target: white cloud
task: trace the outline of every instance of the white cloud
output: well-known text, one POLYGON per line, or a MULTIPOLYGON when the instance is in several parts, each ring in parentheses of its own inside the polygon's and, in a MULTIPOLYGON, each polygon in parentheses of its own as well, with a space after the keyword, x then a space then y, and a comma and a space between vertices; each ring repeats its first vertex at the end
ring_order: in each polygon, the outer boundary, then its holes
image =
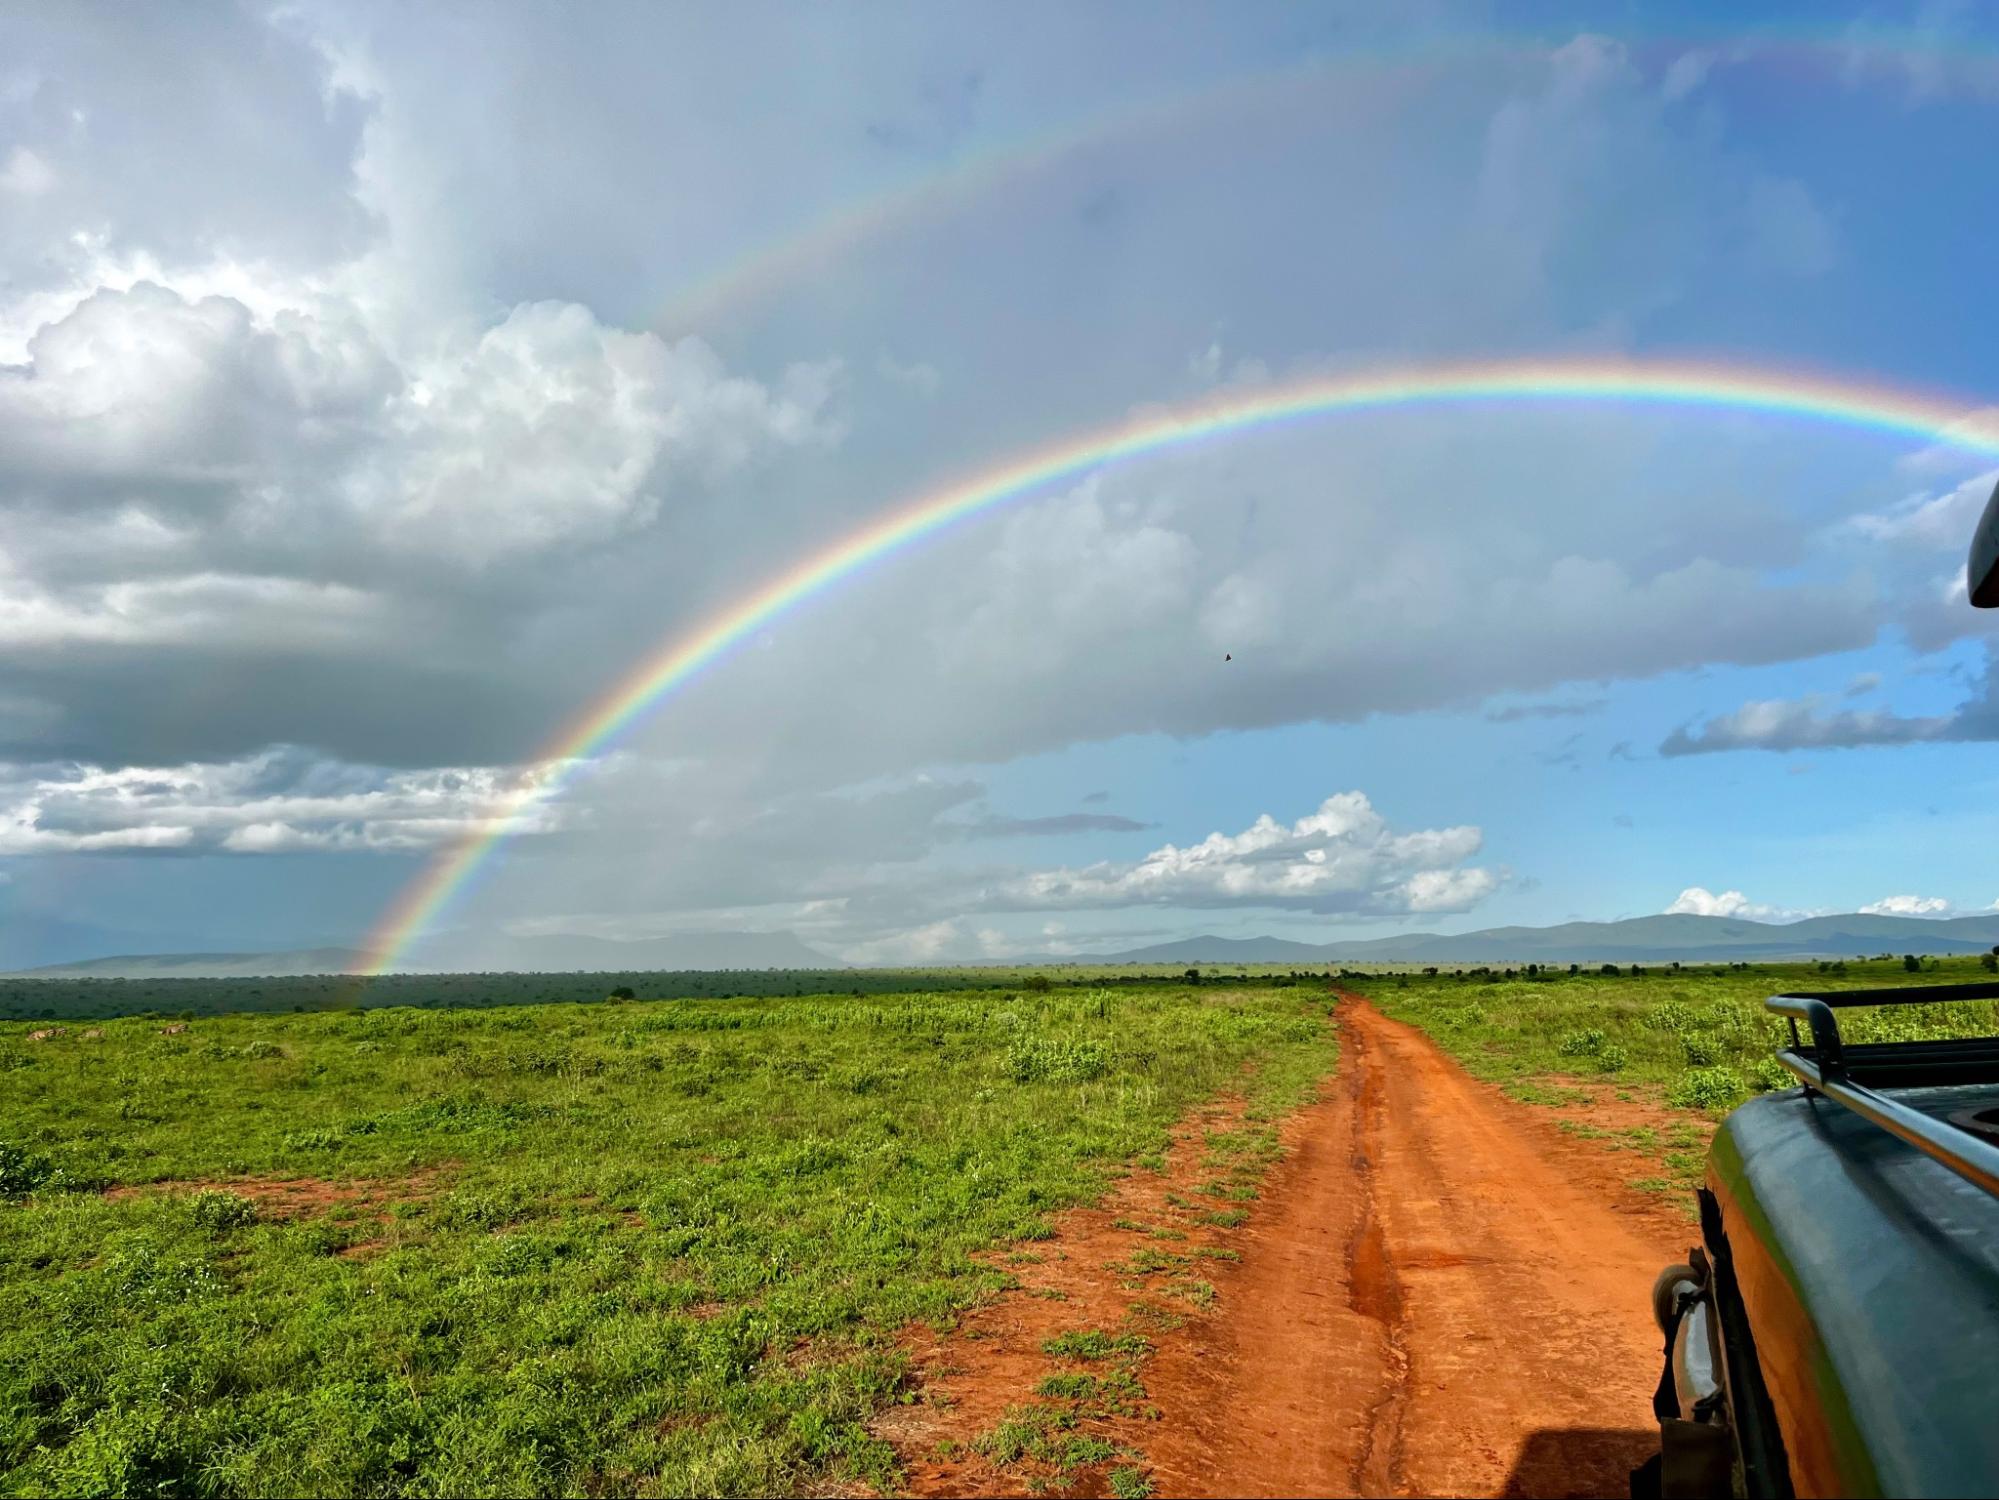
POLYGON ((1906 716, 1883 710, 1819 711, 1825 700, 1816 694, 1796 699, 1752 700, 1733 712, 1674 730, 1660 746, 1662 756, 1678 756, 1743 749, 1782 751, 1918 743, 1951 737, 1961 730, 1960 715, 1906 716))
POLYGON ((1854 515, 1842 525, 1865 540, 1960 554, 1964 553, 1981 512, 1999 480, 1999 470, 1986 470, 1942 492, 1917 492, 1883 509, 1854 515))
POLYGON ((0 373, 0 477, 35 486, 139 486, 177 507, 243 486, 269 486, 327 461, 381 410, 397 379, 387 355, 352 316, 288 314, 261 324, 241 301, 221 296, 186 297, 167 287, 143 281, 125 291, 97 290, 29 337, 27 365, 0 373))
POLYGON ((1286 826, 1265 814, 1240 834, 1214 833, 1192 846, 1165 845, 1135 863, 1104 862, 1084 868, 1036 872, 1007 882, 986 900, 993 909, 1092 909, 1147 906, 1292 908, 1330 914, 1398 914, 1466 911, 1499 887, 1500 877, 1490 870, 1464 865, 1482 848, 1481 830, 1468 826, 1396 834, 1362 793, 1355 791, 1329 796, 1316 811, 1286 826))
POLYGON ((825 410, 838 378, 837 364, 794 365, 776 389, 726 373, 713 351, 696 338, 669 345, 655 335, 606 328, 578 304, 542 303, 518 307, 468 349, 416 366, 408 394, 390 419, 399 441, 384 445, 356 478, 352 493, 386 536, 413 540, 448 558, 483 560, 505 553, 604 541, 652 519, 668 486, 687 480, 711 484, 741 470, 769 446, 826 443, 839 435, 825 410))
POLYGON ((448 336, 419 358, 396 359, 354 304, 328 299, 261 318, 234 296, 189 297, 144 281, 125 291, 98 290, 30 337, 26 367, 0 375, 0 480, 100 493, 124 502, 136 486, 153 508, 259 534, 275 546, 303 523, 306 537, 320 537, 344 508, 386 553, 426 552, 445 565, 477 565, 500 555, 603 542, 650 520, 669 491, 724 482, 771 449, 829 443, 840 430, 827 411, 840 374, 833 363, 793 365, 774 387, 728 374, 706 344, 607 328, 579 304, 526 303, 474 337, 448 336))
POLYGON ((1669 102, 1677 102, 1694 93, 1706 79, 1717 61, 1715 53, 1697 49, 1678 54, 1667 68, 1660 85, 1662 97, 1669 102))
MULTIPOLYGON (((1713 891, 1696 886, 1687 888, 1666 909, 1666 914, 1689 914, 1776 923, 1790 922, 1831 913, 1824 909, 1810 910, 1792 909, 1752 902, 1739 890, 1713 891)), ((1922 917, 1945 917, 1954 912, 1948 899, 1904 894, 1892 896, 1858 907, 1859 914, 1922 917)), ((1992 907, 1999 910, 1999 900, 1992 907)))
POLYGON ((18 145, 13 148, 0 168, 0 192, 29 197, 39 196, 54 187, 57 179, 54 170, 44 158, 27 147, 18 145))
POLYGON ((940 665, 952 675, 970 670, 989 680, 1040 674, 1040 641, 1085 640, 1124 635, 1177 621, 1193 600, 1199 551, 1187 534, 1144 517, 1118 513, 1104 501, 1100 482, 1092 477, 1065 495, 1011 515, 981 560, 979 586, 972 594, 957 590, 956 622, 939 629, 940 665))
POLYGON ((1665 910, 1665 914, 1686 914, 1767 922, 1783 922, 1801 919, 1814 913, 1751 902, 1740 890, 1728 890, 1716 893, 1701 886, 1687 887, 1665 910))
POLYGON ((560 765, 527 772, 481 767, 402 772, 330 764, 287 749, 275 749, 234 763, 115 769, 71 766, 0 773, 0 854, 65 853, 144 849, 213 850, 250 854, 294 850, 424 850, 499 826, 502 819, 516 832, 545 832, 561 825, 569 810, 532 794, 552 784, 560 765))
POLYGON ((1940 917, 1950 915, 1952 905, 1946 898, 1901 894, 1886 897, 1858 908, 1860 914, 1920 917, 1940 917))
POLYGON ((960 955, 966 947, 967 933, 962 923, 946 919, 872 940, 851 944, 841 950, 841 957, 849 963, 867 965, 922 964, 943 961, 960 955))

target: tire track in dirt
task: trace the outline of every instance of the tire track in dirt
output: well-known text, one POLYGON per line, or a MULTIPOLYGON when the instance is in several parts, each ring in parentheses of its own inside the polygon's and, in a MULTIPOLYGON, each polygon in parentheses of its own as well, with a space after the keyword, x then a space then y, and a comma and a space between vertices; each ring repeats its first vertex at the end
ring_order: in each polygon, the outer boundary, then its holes
POLYGON ((1399 1494, 1403 1476, 1402 1423, 1409 1392, 1409 1355, 1406 1343, 1402 1286, 1392 1259, 1377 1199, 1376 1162, 1382 1150, 1384 1103, 1381 1072, 1365 1055, 1365 1037, 1350 1027, 1346 1031, 1346 1074, 1354 1112, 1353 1145, 1350 1155, 1356 1204, 1355 1223, 1345 1258, 1349 1302, 1355 1311, 1380 1324, 1384 1375, 1381 1395, 1366 1411, 1359 1449, 1347 1475, 1354 1494, 1399 1494))
POLYGON ((1625 1186, 1611 1152, 1563 1135, 1532 1109, 1471 1078, 1419 1031, 1386 1018, 1356 996, 1341 1005, 1346 1064, 1358 1075, 1357 1096, 1379 1099, 1380 1139, 1374 1157, 1374 1195, 1390 1266, 1399 1279, 1408 1394, 1399 1429, 1405 1459, 1393 1492, 1424 1494, 1588 1495, 1625 1492, 1630 1470, 1656 1441, 1648 1400, 1658 1372, 1659 1338, 1650 1318, 1647 1290, 1658 1267, 1684 1254, 1690 1231, 1670 1210, 1625 1186))
MULTIPOLYGON (((1646 1293, 1657 1267, 1682 1257, 1693 1232, 1671 1207, 1625 1186, 1628 1159, 1557 1130, 1553 1118, 1469 1077, 1424 1036, 1349 994, 1341 998, 1342 1056, 1338 1081, 1282 1127, 1283 1153, 1240 1229, 1193 1233, 1240 1252, 1240 1263, 1211 1262, 1214 1305, 1161 1333, 1139 1372, 1159 1419, 1101 1424, 1105 1436, 1140 1450, 1158 1495, 1618 1495, 1657 1437, 1648 1405, 1660 1358, 1646 1293)), ((920 1337, 917 1362, 961 1404, 894 1431, 919 1493, 988 1493, 1101 1493, 1102 1471, 1060 1477, 938 1462, 925 1451, 946 1432, 964 1442, 998 1411, 1034 1402, 1034 1384, 1053 1368, 1037 1346, 1051 1325, 1112 1324, 1129 1313, 1136 1288, 1108 1259, 1122 1243, 1117 1215, 1136 1206, 1158 1223, 1173 1193, 1197 1176, 1200 1134, 1234 1115, 1226 1107, 1184 1128, 1164 1179, 1128 1180, 1106 1207, 1061 1215, 1051 1250, 1065 1304, 1033 1300, 1033 1285, 969 1316, 959 1335, 920 1337)))

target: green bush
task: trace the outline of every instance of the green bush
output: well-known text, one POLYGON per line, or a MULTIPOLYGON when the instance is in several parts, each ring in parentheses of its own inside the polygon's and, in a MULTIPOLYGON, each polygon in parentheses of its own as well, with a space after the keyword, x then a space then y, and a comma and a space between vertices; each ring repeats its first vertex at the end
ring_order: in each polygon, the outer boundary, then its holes
POLYGON ((1676 1002, 1666 1002, 1655 1007, 1646 1018, 1646 1024, 1655 1029, 1672 1033, 1681 1033, 1693 1029, 1696 1020, 1689 1006, 1676 1002))
POLYGON ((1720 1066, 1693 1067, 1680 1075, 1667 1089, 1666 1098, 1668 1103, 1677 1107, 1709 1111, 1728 1108, 1738 1101, 1745 1092, 1742 1080, 1732 1069, 1720 1066))
POLYGON ((258 1217, 256 1205, 252 1200, 231 1192, 216 1190, 203 1190, 194 1195, 190 1204, 192 1217, 198 1226, 211 1232, 221 1232, 254 1223, 258 1217))
POLYGON ((1700 1033, 1682 1033, 1680 1039, 1687 1064, 1694 1068, 1708 1068, 1720 1063, 1722 1059, 1722 1051, 1714 1038, 1700 1033))
POLYGON ((25 1150, 8 1142, 0 1141, 0 1198, 16 1198, 26 1195, 44 1184, 52 1174, 53 1167, 46 1157, 25 1150))
POLYGON ((1610 1044, 1603 1047, 1597 1055, 1597 1065, 1603 1073, 1617 1073, 1623 1071, 1629 1064, 1628 1054, 1621 1045, 1610 1044))
POLYGON ((1004 1063, 1006 1073, 1014 1082, 1086 1082, 1101 1078, 1108 1071, 1109 1061, 1107 1051, 1100 1043, 1078 1040, 1027 1038, 1015 1042, 1009 1047, 1004 1063))
POLYGON ((1799 1080, 1772 1056, 1765 1056, 1756 1060, 1752 1073, 1752 1082, 1757 1092, 1770 1092, 1797 1086, 1799 1080))
POLYGON ((1592 1027, 1564 1036, 1557 1048, 1562 1056, 1569 1057, 1596 1056, 1601 1052, 1605 1044, 1605 1035, 1600 1029, 1592 1027))

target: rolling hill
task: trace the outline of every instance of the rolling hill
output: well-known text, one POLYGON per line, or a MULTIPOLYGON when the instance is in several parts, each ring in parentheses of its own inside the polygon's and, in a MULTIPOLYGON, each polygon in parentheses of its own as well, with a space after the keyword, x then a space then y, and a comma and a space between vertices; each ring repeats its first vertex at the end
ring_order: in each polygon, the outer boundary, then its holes
POLYGON ((1067 959, 1108 963, 1403 963, 1407 964, 1641 962, 1839 957, 1882 952, 1937 954, 1980 952, 1999 944, 1999 913, 1944 919, 1844 914, 1782 924, 1690 915, 1659 915, 1604 922, 1575 922, 1546 927, 1507 926, 1459 934, 1414 933, 1377 939, 1311 944, 1284 939, 1195 937, 1114 953, 1067 959))

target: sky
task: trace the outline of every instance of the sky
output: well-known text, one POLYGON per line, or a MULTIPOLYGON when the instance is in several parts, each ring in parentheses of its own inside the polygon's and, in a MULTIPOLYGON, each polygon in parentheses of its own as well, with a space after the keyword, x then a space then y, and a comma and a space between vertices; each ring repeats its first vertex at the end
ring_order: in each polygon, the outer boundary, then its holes
POLYGON ((1340 413, 1089 467, 876 560, 781 614, 573 765, 542 759, 618 681, 802 560, 964 477, 1149 412, 1345 372, 1528 358, 1690 360, 1912 392, 1988 431, 1999 396, 1990 246, 1999 232, 1999 24, 1977 5, 1197 5, 331 5, 11 6, 0 29, 0 965, 128 953, 360 944, 454 848, 505 833, 396 958, 469 967, 542 936, 785 931, 848 963, 963 961, 1110 951, 1196 932, 1319 940, 1687 911, 1772 919, 1871 909, 1941 917, 1999 906, 1999 693, 1988 618, 1965 603, 1962 556, 1999 464, 1964 446, 1755 411, 1578 400, 1340 413))

